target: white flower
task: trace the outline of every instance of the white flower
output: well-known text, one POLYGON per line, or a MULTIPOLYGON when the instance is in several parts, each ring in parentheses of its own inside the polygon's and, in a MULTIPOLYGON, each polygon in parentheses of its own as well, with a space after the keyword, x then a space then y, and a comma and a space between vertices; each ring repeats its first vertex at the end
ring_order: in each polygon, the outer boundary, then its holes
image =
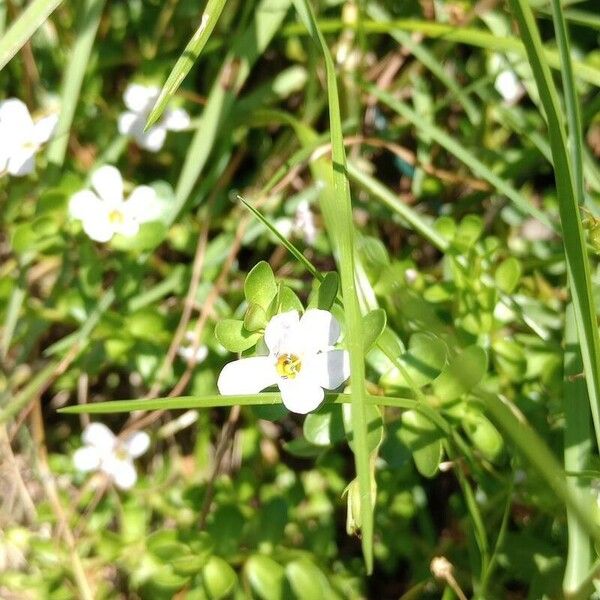
POLYGON ((187 344, 179 346, 177 350, 178 356, 187 362, 191 361, 197 364, 203 361, 208 356, 208 349, 206 345, 201 345, 194 351, 193 345, 194 341, 194 335, 192 331, 187 331, 185 334, 185 339, 187 344))
POLYGON ((33 172, 35 165, 35 156, 42 146, 50 137, 54 131, 58 120, 58 114, 49 115, 34 122, 26 105, 20 100, 13 98, 0 102, 0 172, 5 171, 14 176, 23 176, 33 172))
POLYGON ((126 201, 124 197, 122 176, 116 167, 106 165, 99 168, 91 175, 91 184, 95 191, 89 190, 82 190, 71 197, 69 204, 69 212, 72 217, 82 221, 83 229, 91 239, 100 242, 107 242, 116 234, 121 234, 128 237, 138 234, 140 224, 157 219, 159 208, 155 189, 145 185, 139 186, 134 189, 126 201))
POLYGON ((161 120, 146 131, 144 129, 149 115, 160 93, 160 88, 153 86, 146 86, 134 83, 127 86, 124 95, 124 103, 129 110, 120 115, 118 121, 118 129, 121 134, 133 137, 140 147, 152 152, 158 152, 162 147, 166 137, 167 130, 178 131, 186 129, 190 124, 190 117, 184 109, 166 109, 161 120))
POLYGON ((510 62, 503 56, 495 52, 491 57, 490 66, 492 72, 495 76, 494 87, 503 99, 506 104, 511 105, 515 104, 524 94, 526 90, 518 76, 511 66, 510 62))
POLYGON ((144 432, 133 432, 122 440, 118 439, 106 426, 100 423, 91 423, 85 429, 82 435, 84 446, 78 449, 73 456, 75 468, 84 472, 99 470, 109 476, 120 489, 130 489, 135 483, 137 479, 137 474, 132 460, 145 453, 150 443, 150 437, 144 432))
POLYGON ((225 395, 254 394, 275 384, 279 387, 284 405, 292 412, 305 414, 317 408, 324 398, 324 389, 333 390, 343 384, 349 376, 349 357, 346 351, 332 348, 340 336, 340 325, 329 311, 309 308, 301 318, 297 311, 286 312, 273 317, 266 326, 264 339, 269 352, 269 356, 257 356, 238 360, 226 365, 221 372, 217 384, 220 392, 225 395))
POLYGON ((507 69, 500 72, 496 77, 494 86, 505 102, 510 105, 514 104, 522 97, 525 92, 525 88, 514 71, 510 69, 507 69))
POLYGON ((311 209, 308 201, 304 200, 299 203, 295 213, 293 219, 286 217, 277 220, 276 227, 280 234, 286 237, 294 235, 304 240, 309 245, 313 245, 317 236, 317 230, 314 219, 314 214, 311 209))

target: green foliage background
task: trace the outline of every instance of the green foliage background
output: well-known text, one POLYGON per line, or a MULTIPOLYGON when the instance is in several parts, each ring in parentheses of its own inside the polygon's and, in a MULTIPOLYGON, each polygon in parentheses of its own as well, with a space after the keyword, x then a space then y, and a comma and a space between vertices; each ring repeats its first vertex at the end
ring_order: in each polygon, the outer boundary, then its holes
POLYGON ((508 3, 266 0, 64 2, 0 2, 0 96, 20 98, 38 114, 60 109, 59 127, 28 178, 0 177, 0 457, 0 598, 261 598, 588 598, 596 592, 600 415, 600 343, 597 329, 600 96, 599 22, 592 0, 576 3, 512 0, 508 3), (287 413, 277 392, 221 398, 215 384, 223 364, 261 348, 265 324, 276 313, 310 306, 330 310, 339 319, 351 361, 351 381, 306 418, 287 413), (94 244, 68 215, 69 197, 88 186, 91 172, 105 163, 118 166, 129 188, 150 184, 160 200, 161 215, 132 238, 117 236, 108 244, 94 244), (146 430, 152 438, 151 450, 136 463, 140 480, 132 490, 121 492, 102 476, 77 473, 71 459, 90 418, 118 431, 146 430), (193 119, 187 132, 170 132, 160 153, 148 153, 117 133, 125 88, 132 81, 165 87, 149 120, 156 121, 165 106, 184 106, 193 119), (308 202, 317 224, 316 240, 278 233, 277 225, 308 202), (515 73, 523 88, 521 97, 506 102, 495 87, 499 63, 515 73), (209 350, 199 366, 177 355, 189 331, 209 350))

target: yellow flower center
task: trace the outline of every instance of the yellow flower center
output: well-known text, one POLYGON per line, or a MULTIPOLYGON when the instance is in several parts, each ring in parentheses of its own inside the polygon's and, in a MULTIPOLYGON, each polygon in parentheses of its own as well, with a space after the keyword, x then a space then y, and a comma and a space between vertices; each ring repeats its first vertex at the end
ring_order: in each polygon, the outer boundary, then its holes
POLYGON ((118 210, 114 209, 114 210, 110 211, 109 216, 108 214, 109 222, 112 224, 123 224, 124 220, 124 217, 122 212, 118 210))
POLYGON ((127 451, 122 447, 119 447, 115 450, 114 455, 117 459, 122 461, 127 459, 129 455, 127 451))
POLYGON ((302 365, 300 358, 293 354, 282 354, 277 358, 276 369, 278 374, 285 379, 293 379, 297 376, 301 369, 302 365))

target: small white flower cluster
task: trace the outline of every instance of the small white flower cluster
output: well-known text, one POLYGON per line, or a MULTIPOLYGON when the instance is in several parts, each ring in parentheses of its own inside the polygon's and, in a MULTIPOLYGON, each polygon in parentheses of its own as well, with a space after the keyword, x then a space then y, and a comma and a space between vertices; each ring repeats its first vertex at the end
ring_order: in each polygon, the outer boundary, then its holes
POLYGON ((160 93, 160 88, 153 86, 144 86, 140 84, 134 83, 127 86, 124 95, 124 102, 128 110, 120 115, 118 121, 118 128, 120 133, 134 138, 139 146, 151 152, 158 152, 162 147, 166 138, 167 131, 182 131, 190 126, 190 117, 184 109, 166 109, 163 114, 162 119, 155 125, 145 131, 144 129, 149 115, 160 93))
POLYGON ((184 338, 186 343, 181 345, 177 349, 177 353, 180 358, 185 361, 197 364, 205 360, 208 355, 208 347, 205 345, 199 345, 194 351, 194 333, 191 331, 186 331, 184 338))
POLYGON ((100 471, 110 478, 120 489, 128 490, 137 482, 137 474, 132 460, 142 455, 149 449, 150 437, 144 432, 133 432, 121 440, 115 436, 109 428, 100 423, 91 423, 84 430, 82 437, 84 445, 74 453, 73 460, 76 469, 83 472, 100 471))
POLYGON ((158 217, 159 209, 156 192, 153 188, 145 185, 134 188, 128 199, 124 198, 123 180, 120 172, 113 166, 106 166, 98 168, 91 176, 91 185, 94 190, 82 190, 71 197, 69 204, 69 212, 71 217, 81 221, 84 230, 91 239, 100 242, 109 242, 116 233, 129 237, 135 236, 138 232, 141 224, 154 220, 158 217))
POLYGON ((52 114, 34 121, 26 105, 20 100, 13 98, 0 102, 0 174, 7 172, 13 176, 24 176, 33 172, 35 165, 35 156, 39 151, 44 143, 48 141, 55 129, 58 119, 58 114, 52 114))
POLYGON ((324 399, 324 389, 333 390, 342 385, 350 375, 348 351, 333 348, 340 336, 340 327, 334 316, 328 311, 317 309, 309 309, 301 317, 296 310, 275 315, 265 327, 264 341, 269 351, 269 355, 244 358, 227 364, 220 373, 217 384, 220 392, 224 395, 255 394, 273 385, 277 385, 281 393, 283 404, 292 412, 303 414, 314 411, 324 399))

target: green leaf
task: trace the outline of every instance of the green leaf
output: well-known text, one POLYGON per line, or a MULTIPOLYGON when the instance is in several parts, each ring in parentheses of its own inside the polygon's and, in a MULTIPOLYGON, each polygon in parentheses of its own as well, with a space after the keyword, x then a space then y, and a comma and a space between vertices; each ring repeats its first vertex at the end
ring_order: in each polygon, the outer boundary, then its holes
POLYGON ((519 283, 522 271, 521 263, 516 257, 509 257, 502 262, 497 268, 494 276, 497 285, 501 291, 507 294, 511 294, 519 283))
POLYGON ((428 419, 415 409, 403 413, 401 419, 401 427, 397 430, 397 434, 401 440, 411 451, 418 471, 425 477, 433 477, 436 473, 443 456, 443 436, 437 427, 428 419))
POLYGON ((4 34, 0 38, 0 71, 30 38, 56 8, 60 4, 62 0, 33 0, 4 34))
POLYGON ((443 402, 449 402, 457 399, 470 391, 481 381, 487 370, 487 355, 485 351, 478 346, 474 345, 468 347, 451 359, 449 363, 445 366, 442 372, 433 382, 433 387, 435 395, 443 402))
POLYGON ((483 232, 484 224, 482 218, 477 215, 467 215, 460 222, 455 232, 453 243, 455 245, 464 251, 472 247, 477 241, 483 232))
POLYGON ((446 361, 447 351, 446 346, 443 341, 432 334, 419 332, 412 335, 409 342, 409 350, 398 357, 403 369, 394 368, 383 376, 381 380, 382 384, 406 387, 422 387, 438 377, 446 361))
POLYGON ((315 307, 322 310, 330 310, 335 302, 339 288, 339 275, 335 272, 329 272, 325 274, 324 278, 317 286, 311 295, 308 305, 310 307, 315 307))
POLYGON ((262 600, 283 600, 284 596, 284 591, 285 573, 283 567, 272 559, 266 556, 260 555, 252 555, 246 562, 244 566, 244 574, 248 581, 253 592, 262 600))
POLYGON ((263 308, 257 304, 250 304, 244 317, 243 324, 244 328, 249 332, 253 332, 264 329, 267 323, 267 316, 263 308))
POLYGON ((146 546, 149 552, 163 560, 168 561, 177 556, 189 555, 190 551, 189 547, 179 541, 175 530, 165 530, 152 533, 146 539, 146 546))
POLYGON ((194 555, 182 556, 172 553, 168 561, 174 572, 179 575, 195 575, 201 571, 205 562, 205 557, 194 555))
POLYGON ((367 313, 363 318, 363 330, 364 334, 363 341, 363 346, 365 354, 376 344, 385 329, 387 317, 384 309, 378 308, 367 313))
POLYGON ((499 458, 503 450, 504 446, 503 439, 499 432, 487 418, 479 412, 473 410, 468 412, 463 422, 463 426, 474 445, 482 454, 488 460, 493 462, 499 458))
MULTIPOLYGON (((377 448, 383 439, 383 422, 380 409, 374 405, 365 405, 365 423, 367 432, 366 443, 366 449, 369 454, 377 448)), ((352 418, 352 405, 345 404, 342 408, 343 422, 344 428, 346 433, 346 437, 351 448, 354 452, 356 447, 354 431, 354 422, 352 418)))
POLYGON ((244 327, 244 322, 240 320, 229 319, 225 319, 216 323, 215 331, 215 335, 217 339, 225 348, 231 352, 237 353, 242 352, 250 348, 256 344, 263 334, 249 331, 244 327))
POLYGON ((216 556, 212 556, 205 565, 203 571, 203 580, 205 589, 210 600, 220 600, 228 596, 233 590, 237 583, 237 576, 234 570, 226 561, 221 558, 216 556))
POLYGON ((291 311, 295 310, 302 314, 304 308, 301 301, 292 289, 285 285, 281 285, 280 289, 275 301, 276 303, 276 312, 279 313, 291 311))
POLYGON ((111 245, 115 248, 121 250, 126 250, 139 252, 152 250, 158 246, 165 239, 167 232, 166 226, 160 221, 144 223, 140 226, 138 233, 134 236, 129 237, 121 235, 116 235, 111 241, 111 245))
POLYGON ((307 441, 316 446, 326 447, 334 444, 344 439, 345 434, 344 429, 344 425, 340 408, 336 406, 325 406, 316 412, 310 413, 306 417, 303 424, 303 432, 307 441))
POLYGON ((298 600, 326 600, 331 597, 331 590, 328 581, 324 574, 314 563, 307 559, 300 559, 292 561, 286 565, 285 573, 291 589, 298 600))
POLYGON ((170 99, 175 93, 200 55, 213 30, 226 3, 226 0, 208 0, 200 20, 200 24, 173 68, 156 101, 147 119, 146 128, 148 128, 158 121, 170 99))
POLYGON ((259 261, 247 275, 244 285, 244 290, 245 296, 249 304, 255 304, 261 307, 266 313, 272 301, 276 296, 278 291, 278 287, 272 270, 269 264, 264 261, 259 261))

